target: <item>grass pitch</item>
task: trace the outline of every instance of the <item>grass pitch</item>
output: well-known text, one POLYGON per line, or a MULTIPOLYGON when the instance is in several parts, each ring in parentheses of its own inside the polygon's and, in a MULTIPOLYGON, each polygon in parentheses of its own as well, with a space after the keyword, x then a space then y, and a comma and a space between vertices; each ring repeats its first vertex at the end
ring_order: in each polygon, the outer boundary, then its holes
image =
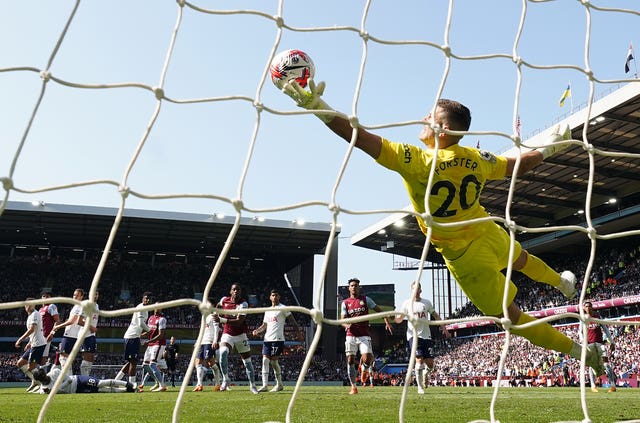
MULTIPOLYGON (((348 387, 303 386, 294 405, 291 421, 298 423, 363 423, 400 422, 399 407, 402 391, 400 387, 361 388, 359 395, 348 395, 348 387)), ((168 392, 159 393, 85 394, 57 395, 46 414, 45 421, 66 423, 79 422, 170 422, 179 388, 169 388, 168 392)), ((252 395, 246 387, 238 386, 227 392, 213 392, 210 386, 202 392, 192 392, 189 386, 179 413, 179 422, 244 422, 286 421, 286 412, 294 387, 287 386, 283 392, 252 395)), ((495 408, 495 418, 503 423, 533 423, 584 420, 579 388, 501 388, 495 408)), ((426 422, 443 423, 452 422, 491 421, 490 406, 493 390, 489 388, 427 388, 425 395, 418 395, 414 386, 408 392, 403 422, 426 422)), ((639 389, 623 388, 614 393, 608 393, 602 388, 599 393, 586 392, 589 417, 595 423, 606 423, 640 419, 639 389)), ((25 388, 0 388, 0 422, 35 422, 46 396, 25 393, 25 388)))

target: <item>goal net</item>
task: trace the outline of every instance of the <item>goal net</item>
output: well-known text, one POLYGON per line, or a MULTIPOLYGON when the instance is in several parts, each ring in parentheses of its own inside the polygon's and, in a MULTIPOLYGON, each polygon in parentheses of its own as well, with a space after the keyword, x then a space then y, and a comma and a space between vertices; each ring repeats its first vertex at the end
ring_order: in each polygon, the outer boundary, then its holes
MULTIPOLYGON (((93 298, 100 285, 109 251, 127 208, 140 207, 185 211, 216 210, 237 218, 202 292, 207 299, 234 242, 242 214, 294 218, 301 214, 333 223, 325 256, 329 258, 339 226, 351 233, 389 214, 406 212, 407 196, 397 180, 350 144, 339 142, 311 113, 298 108, 269 82, 268 64, 278 52, 292 47, 306 51, 316 63, 316 80, 327 81, 326 101, 350 117, 352 124, 397 140, 415 140, 426 115, 439 98, 454 98, 471 107, 475 122, 464 141, 498 153, 514 148, 534 148, 527 135, 575 112, 583 122, 583 155, 592 167, 596 156, 640 157, 591 147, 588 129, 597 95, 625 84, 638 84, 633 60, 629 73, 623 73, 630 33, 638 27, 640 12, 634 0, 612 8, 585 1, 507 0, 395 1, 251 2, 125 1, 93 2, 37 2, 36 8, 15 1, 5 5, 0 26, 6 49, 0 58, 0 91, 2 95, 2 212, 8 200, 49 198, 61 202, 117 206, 118 212, 86 298, 93 298)), ((294 405, 325 326, 348 323, 323 314, 322 297, 328 258, 316 278, 313 308, 288 306, 289 310, 309 314, 318 327, 290 399, 285 421, 292 421, 294 405)), ((592 182, 585 184, 585 227, 566 227, 583 233, 593 245, 585 279, 589 278, 599 240, 640 234, 640 230, 601 235, 590 217, 592 182)), ((509 212, 519 178, 513 178, 502 215, 491 218, 507 227, 513 240, 520 231, 552 232, 563 227, 525 228, 509 212)), ((193 304, 205 315, 214 309, 207 301, 180 298, 161 303, 163 309, 193 304)), ((501 387, 497 383, 486 421, 496 421, 495 410, 501 387)), ((408 385, 398 399, 398 420, 404 421, 408 385)), ((129 315, 134 309, 100 310, 102 318, 129 315)), ((182 384, 172 418, 177 421, 187 386, 182 384)), ((540 320, 547 322, 570 316, 586 323, 586 315, 573 313, 540 320)), ((581 396, 585 422, 589 419, 583 376, 581 396)), ((38 421, 45 421, 52 395, 44 403, 38 421)), ((500 375, 510 342, 507 335, 498 371, 500 375)), ((0 303, 0 309, 21 307, 24 301, 0 303)), ((94 310, 91 300, 81 303, 87 313, 94 310)), ((54 302, 74 304, 70 298, 53 298, 54 302)), ((196 347, 185 380, 192 375, 196 347)), ((200 345, 204 330, 204 318, 196 345, 200 345)), ((78 355, 81 342, 76 344, 70 359, 78 355)), ((430 246, 425 242, 421 269, 430 246)), ((432 210, 422 216, 429 222, 432 210)), ((262 307, 248 313, 265 313, 262 307)))

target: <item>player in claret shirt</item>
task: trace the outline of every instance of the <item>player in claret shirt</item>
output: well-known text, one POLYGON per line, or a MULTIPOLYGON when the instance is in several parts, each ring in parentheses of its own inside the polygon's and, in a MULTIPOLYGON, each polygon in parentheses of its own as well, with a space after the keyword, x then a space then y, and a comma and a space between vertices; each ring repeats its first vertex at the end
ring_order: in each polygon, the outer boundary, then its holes
MULTIPOLYGON (((607 377, 609 379, 610 387, 608 392, 616 392, 616 387, 617 377, 613 368, 609 360, 609 352, 615 351, 615 346, 613 338, 607 326, 598 322, 589 322, 587 332, 587 341, 589 346, 594 346, 601 351, 602 358, 607 377), (609 348, 606 347, 605 340, 609 343, 609 348)), ((583 305, 584 313, 589 317, 600 319, 600 315, 593 307, 591 301, 586 301, 583 305)), ((592 392, 598 392, 596 385, 596 377, 600 375, 594 375, 594 369, 589 367, 588 372, 592 392)), ((579 335, 582 337, 582 330, 579 335)))
MULTIPOLYGON (((251 359, 251 352, 247 334, 248 330, 245 314, 230 314, 221 316, 215 315, 214 320, 224 324, 223 333, 220 340, 219 361, 223 379, 220 389, 220 391, 227 390, 229 382, 228 369, 228 354, 235 348, 241 356, 249 382, 250 391, 254 394, 259 394, 255 384, 255 374, 253 365, 251 359)), ((248 302, 242 297, 242 289, 240 285, 236 283, 231 286, 230 295, 224 297, 216 304, 216 308, 221 308, 225 310, 229 310, 248 309, 248 302)))
MULTIPOLYGON (((40 307, 38 311, 42 317, 43 327, 43 332, 47 342, 40 365, 45 366, 49 360, 52 339, 53 335, 49 336, 55 324, 59 323, 60 317, 56 304, 46 303, 40 307)), ((41 294, 41 298, 45 299, 49 299, 52 295, 50 291, 43 291, 41 294)))
MULTIPOLYGON (((166 329, 167 323, 166 319, 162 314, 162 309, 156 308, 153 315, 149 317, 147 324, 149 326, 148 341, 143 360, 143 367, 144 371, 155 379, 155 384, 151 389, 152 392, 163 392, 167 390, 164 376, 158 367, 158 360, 164 356, 164 351, 166 343, 166 329)), ((139 387, 144 387, 144 382, 139 387)))
MULTIPOLYGON (((363 382, 370 378, 374 357, 371 341, 369 320, 355 323, 341 325, 346 329, 345 351, 347 362, 347 373, 351 386, 350 394, 357 394, 356 379, 357 374, 356 367, 356 355, 359 349, 362 359, 362 372, 361 379, 363 382)), ((341 311, 341 319, 363 316, 369 315, 369 309, 378 312, 384 311, 368 296, 360 295, 360 282, 358 278, 353 278, 348 281, 348 285, 350 296, 342 302, 341 311)), ((394 333, 386 316, 385 319, 385 328, 390 334, 394 333)))

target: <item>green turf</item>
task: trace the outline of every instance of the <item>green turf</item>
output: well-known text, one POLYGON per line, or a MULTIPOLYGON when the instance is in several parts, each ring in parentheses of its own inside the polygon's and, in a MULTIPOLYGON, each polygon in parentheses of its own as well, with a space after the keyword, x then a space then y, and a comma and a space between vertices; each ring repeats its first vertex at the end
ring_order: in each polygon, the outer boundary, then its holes
MULTIPOLYGON (((348 395, 347 387, 330 387, 304 386, 297 398, 291 418, 291 422, 334 423, 400 422, 399 407, 402 390, 398 387, 361 388, 359 395, 348 395)), ((65 423, 78 422, 170 422, 179 388, 171 388, 167 393, 88 394, 57 395, 44 421, 65 423)), ((231 392, 212 392, 209 386, 202 392, 186 392, 179 416, 180 422, 244 422, 285 421, 286 410, 292 393, 292 387, 286 387, 285 392, 251 395, 245 387, 235 387, 231 392)), ((579 388, 505 388, 500 390, 494 416, 502 423, 527 422, 582 421, 584 417, 581 407, 579 388)), ((418 395, 413 386, 409 390, 404 415, 404 422, 468 422, 476 420, 491 421, 490 404, 493 390, 489 388, 428 388, 425 395, 418 395)), ((604 388, 598 393, 587 392, 588 413, 591 420, 598 423, 616 422, 640 418, 639 389, 626 388, 608 394, 604 388)), ((0 422, 34 422, 45 399, 44 395, 25 394, 23 388, 0 388, 0 422)))

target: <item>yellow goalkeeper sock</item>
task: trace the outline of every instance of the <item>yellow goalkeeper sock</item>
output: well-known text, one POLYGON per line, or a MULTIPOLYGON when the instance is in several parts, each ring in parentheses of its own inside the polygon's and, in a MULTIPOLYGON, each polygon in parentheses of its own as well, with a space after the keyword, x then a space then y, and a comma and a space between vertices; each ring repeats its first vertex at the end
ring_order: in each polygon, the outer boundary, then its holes
MULTIPOLYGON (((531 342, 536 345, 547 349, 551 349, 560 352, 569 353, 574 343, 571 339, 547 323, 542 323, 526 328, 512 329, 512 333, 526 338, 531 342)), ((522 312, 520 317, 516 324, 520 325, 537 320, 537 319, 522 312)))
POLYGON ((537 257, 531 254, 528 254, 528 259, 524 266, 519 271, 535 281, 550 285, 554 287, 558 287, 561 281, 560 274, 551 268, 543 261, 537 257))

